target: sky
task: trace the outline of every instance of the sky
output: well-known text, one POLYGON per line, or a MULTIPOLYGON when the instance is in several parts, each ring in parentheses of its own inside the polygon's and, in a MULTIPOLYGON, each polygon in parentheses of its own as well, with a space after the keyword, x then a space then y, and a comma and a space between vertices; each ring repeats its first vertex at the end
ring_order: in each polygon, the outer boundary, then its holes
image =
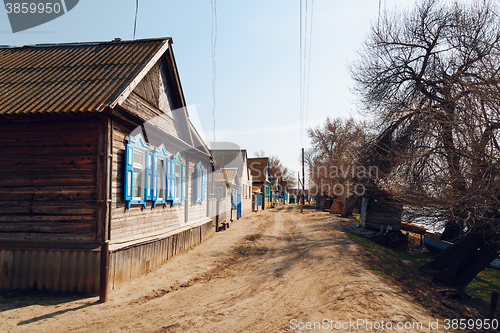
MULTIPOLYGON (((304 129, 320 126, 328 118, 360 117, 357 108, 356 97, 351 91, 353 84, 348 71, 349 65, 357 59, 357 52, 379 14, 379 0, 307 0, 309 16, 307 42, 302 42, 303 49, 308 48, 307 54, 311 59, 304 62, 310 69, 303 92, 307 106, 304 111, 304 127, 300 125, 300 0, 254 0, 250 1, 216 0, 217 26, 215 53, 216 76, 215 85, 215 113, 213 108, 212 71, 212 6, 210 0, 139 0, 135 39, 166 37, 172 37, 174 54, 191 120, 208 143, 213 141, 214 113, 215 115, 215 141, 231 142, 248 151, 249 158, 262 150, 268 155, 278 156, 284 164, 296 174, 300 167, 301 147, 311 147, 304 129)), ((133 40, 136 0, 80 0, 78 5, 64 15, 42 25, 20 32, 12 33, 6 12, 0 9, 0 44, 15 46, 48 43, 111 41, 115 38, 133 40)), ((380 0, 381 8, 389 10, 405 8, 414 4, 414 0, 380 0)), ((306 0, 301 0, 305 9, 306 0)))

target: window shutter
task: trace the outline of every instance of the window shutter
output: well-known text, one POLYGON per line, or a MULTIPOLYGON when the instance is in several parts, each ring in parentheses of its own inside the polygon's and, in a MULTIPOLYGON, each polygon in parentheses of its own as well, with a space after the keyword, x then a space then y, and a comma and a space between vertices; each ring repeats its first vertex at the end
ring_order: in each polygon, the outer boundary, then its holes
POLYGON ((182 199, 180 200, 186 200, 186 164, 182 164, 182 174, 181 176, 182 180, 181 185, 182 183, 181 189, 182 187, 182 199))
POLYGON ((152 200, 156 201, 158 197, 158 156, 155 152, 155 154, 153 154, 152 176, 152 187, 151 185, 152 191, 152 200))
POLYGON ((128 144, 126 144, 125 157, 125 162, 124 185, 124 195, 125 201, 129 201, 132 200, 133 177, 133 147, 128 144))
POLYGON ((201 197, 202 202, 205 198, 206 184, 206 174, 204 170, 202 172, 202 182, 201 197))
POLYGON ((152 180, 152 171, 153 157, 151 152, 146 152, 145 174, 145 181, 144 192, 145 190, 144 200, 151 200, 152 198, 152 186, 151 188, 152 180))

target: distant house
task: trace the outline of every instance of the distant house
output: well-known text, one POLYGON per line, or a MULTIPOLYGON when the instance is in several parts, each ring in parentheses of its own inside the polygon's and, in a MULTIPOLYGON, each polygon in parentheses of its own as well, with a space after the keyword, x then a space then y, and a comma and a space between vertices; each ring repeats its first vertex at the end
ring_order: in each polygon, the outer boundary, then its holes
POLYGON ((237 177, 237 169, 235 168, 217 169, 212 175, 213 182, 212 187, 213 197, 217 200, 218 210, 216 213, 216 230, 227 227, 234 219, 237 219, 237 197, 238 187, 236 179, 237 177))
POLYGON ((236 190, 232 192, 232 208, 236 210, 234 217, 238 218, 252 212, 252 176, 248 167, 247 152, 246 150, 236 149, 212 149, 211 153, 215 162, 215 166, 216 172, 222 170, 236 170, 235 178, 236 190))
POLYGON ((35 288, 52 290, 94 292, 105 287, 112 289, 124 282, 157 266, 172 256, 199 243, 214 232, 207 192, 207 178, 212 169, 210 152, 190 121, 175 61, 170 38, 142 40, 24 46, 26 47, 0 47, 0 245, 0 288, 35 288))
POLYGON ((271 178, 269 164, 269 159, 266 157, 262 158, 248 158, 248 165, 250 169, 252 177, 252 191, 254 194, 254 209, 265 209, 271 207, 272 203, 271 182, 271 178))

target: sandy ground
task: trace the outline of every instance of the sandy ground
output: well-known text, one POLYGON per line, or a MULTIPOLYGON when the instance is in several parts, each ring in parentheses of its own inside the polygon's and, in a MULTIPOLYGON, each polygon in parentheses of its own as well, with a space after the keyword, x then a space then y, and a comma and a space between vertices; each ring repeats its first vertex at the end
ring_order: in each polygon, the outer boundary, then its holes
MULTIPOLYGON (((88 332, 291 332, 295 331, 380 332, 429 332, 429 320, 435 320, 428 311, 415 303, 402 291, 385 283, 366 269, 362 261, 363 249, 351 241, 340 229, 341 220, 327 213, 311 211, 301 215, 297 207, 274 209, 249 215, 233 223, 229 229, 219 233, 197 247, 173 258, 158 269, 110 293, 110 301, 104 304, 97 303, 97 297, 86 298, 71 296, 5 296, 0 298, 0 332, 88 332), (415 325, 422 322, 422 330, 415 325), (392 329, 386 328, 391 321, 392 329)), ((445 331, 440 321, 440 329, 432 332, 445 331)))

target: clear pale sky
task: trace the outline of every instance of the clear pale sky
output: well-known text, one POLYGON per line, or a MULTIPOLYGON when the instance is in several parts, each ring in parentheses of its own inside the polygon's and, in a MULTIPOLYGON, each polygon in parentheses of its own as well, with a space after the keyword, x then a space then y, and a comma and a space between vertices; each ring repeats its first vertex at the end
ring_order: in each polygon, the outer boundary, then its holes
MULTIPOLYGON (((231 142, 247 150, 251 158, 256 151, 264 150, 266 154, 277 156, 296 173, 300 168, 301 135, 300 126, 300 76, 299 0, 246 0, 217 0, 216 87, 216 140, 231 142)), ((356 51, 369 31, 371 23, 378 19, 379 0, 314 0, 310 75, 306 127, 315 127, 323 123, 326 117, 342 117, 357 116, 355 98, 349 89, 352 85, 347 66, 356 58, 356 51)), ((187 104, 190 105, 190 116, 207 143, 213 141, 211 32, 212 26, 211 0, 139 0, 136 39, 163 37, 173 37, 173 48, 187 104)), ((5 10, 0 10, 0 44, 17 46, 26 44, 109 41, 117 37, 127 40, 132 40, 136 0, 81 0, 73 10, 50 22, 23 32, 12 33, 5 10)), ((414 0, 381 0, 382 11, 413 6, 414 0)), ((309 147, 307 136, 303 134, 303 145, 309 147)), ((311 11, 311 0, 307 9, 311 11)))

